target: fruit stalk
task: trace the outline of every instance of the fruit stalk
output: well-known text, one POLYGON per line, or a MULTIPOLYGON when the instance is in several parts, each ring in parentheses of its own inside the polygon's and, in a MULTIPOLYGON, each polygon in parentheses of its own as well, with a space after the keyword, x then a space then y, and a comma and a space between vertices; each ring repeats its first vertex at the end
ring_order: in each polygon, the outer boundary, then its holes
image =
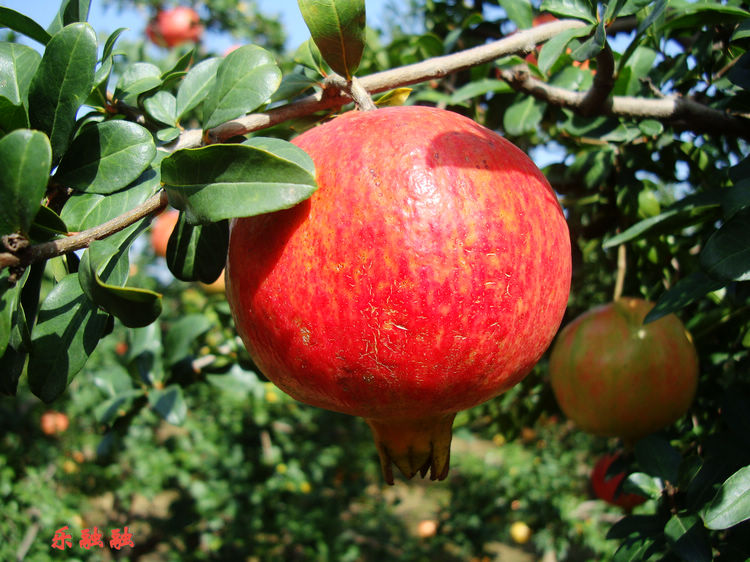
POLYGON ((451 413, 430 418, 413 420, 388 420, 366 419, 371 429, 379 455, 384 478, 388 484, 394 484, 392 465, 395 464, 406 478, 410 480, 418 471, 423 478, 429 470, 431 480, 443 480, 448 475, 453 421, 456 413, 451 413))

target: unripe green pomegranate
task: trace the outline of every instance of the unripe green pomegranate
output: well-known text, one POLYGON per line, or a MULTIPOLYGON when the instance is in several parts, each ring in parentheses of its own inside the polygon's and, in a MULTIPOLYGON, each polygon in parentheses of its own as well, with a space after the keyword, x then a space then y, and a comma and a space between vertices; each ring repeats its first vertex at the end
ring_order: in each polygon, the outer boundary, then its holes
POLYGON ((409 478, 418 472, 443 480, 448 471, 452 421, 457 412, 493 398, 522 380, 548 347, 562 319, 569 292, 571 261, 568 229, 556 197, 543 175, 525 154, 497 134, 454 112, 412 105, 344 114, 297 137, 293 142, 309 153, 315 164, 319 188, 312 198, 290 209, 261 216, 238 219, 232 223, 227 268, 227 295, 239 334, 260 370, 283 390, 301 402, 365 418, 373 432, 386 480, 393 483, 392 462, 409 478))
POLYGON ((686 413, 695 396, 698 374, 698 357, 691 339, 681 321, 672 313, 644 326, 643 319, 655 304, 638 298, 621 298, 611 303, 597 307, 583 314, 562 329, 552 349, 549 366, 550 381, 560 409, 582 430, 596 435, 620 437, 629 441, 634 441, 671 424, 686 413))

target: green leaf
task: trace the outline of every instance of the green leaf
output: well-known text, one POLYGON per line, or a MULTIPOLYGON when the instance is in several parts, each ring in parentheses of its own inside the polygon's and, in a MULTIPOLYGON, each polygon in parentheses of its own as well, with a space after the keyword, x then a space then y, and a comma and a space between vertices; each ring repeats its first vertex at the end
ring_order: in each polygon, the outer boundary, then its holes
POLYGON ((681 461, 681 454, 665 439, 656 435, 650 435, 638 441, 635 446, 635 453, 636 459, 643 472, 674 484, 677 480, 681 461))
POLYGON ((712 561, 711 549, 708 543, 705 531, 699 517, 694 514, 674 514, 665 525, 664 533, 673 551, 679 555, 682 560, 688 560, 692 562, 708 562, 712 561))
POLYGON ((596 57, 602 50, 606 42, 606 33, 603 20, 595 26, 593 35, 583 42, 579 47, 572 51, 571 56, 573 60, 581 62, 596 57))
POLYGON ((291 207, 311 196, 317 187, 314 177, 314 167, 309 156, 293 144, 277 139, 256 137, 241 144, 213 145, 195 149, 178 150, 162 162, 162 181, 165 186, 171 206, 185 211, 188 221, 194 224, 217 221, 223 219, 261 214, 291 207))
MULTIPOLYGON (((79 279, 84 292, 89 299, 110 314, 114 315, 127 327, 134 328, 146 326, 154 321, 161 313, 162 307, 160 294, 144 289, 126 287, 105 283, 100 276, 106 269, 111 267, 111 258, 122 251, 107 240, 100 240, 92 243, 82 257, 79 269, 79 279)), ((123 256, 123 262, 128 257, 123 256)))
POLYGON ((500 0, 499 4, 505 11, 509 19, 515 23, 519 29, 526 29, 532 27, 533 21, 533 10, 531 4, 528 0, 500 0))
POLYGON ((29 127, 28 113, 22 104, 14 104, 5 97, 0 97, 0 136, 15 130, 29 127))
POLYGON ((98 423, 108 425, 121 416, 130 409, 134 401, 144 395, 144 390, 132 388, 121 392, 111 398, 100 403, 94 408, 94 415, 98 423))
POLYGON ((41 61, 41 55, 35 50, 24 45, 2 42, 0 46, 0 75, 2 79, 0 83, 0 96, 7 98, 14 105, 28 104, 28 92, 31 81, 41 61))
POLYGON ((203 115, 203 128, 206 130, 250 112, 266 102, 281 84, 281 72, 272 55, 267 51, 254 45, 245 45, 232 52, 220 63, 214 83, 204 102, 203 115))
POLYGON ((61 217, 70 230, 80 231, 95 227, 116 217, 144 202, 160 189, 159 176, 158 171, 149 167, 141 175, 128 189, 107 195, 77 192, 73 194, 62 209, 61 217))
POLYGON ((102 54, 100 66, 96 70, 94 80, 95 87, 88 99, 87 103, 92 106, 104 108, 108 102, 107 97, 107 88, 109 80, 114 64, 114 58, 113 51, 115 43, 118 38, 127 28, 119 28, 108 37, 105 43, 102 54))
POLYGON ((646 119, 638 123, 638 127, 643 134, 650 137, 655 137, 659 135, 663 132, 664 128, 663 124, 659 121, 651 119, 646 119))
POLYGON ((166 421, 174 425, 181 425, 185 420, 187 409, 184 399, 182 389, 179 385, 174 384, 162 389, 153 389, 149 391, 148 397, 150 408, 166 421))
POLYGON ((32 342, 28 366, 28 377, 29 385, 33 393, 45 402, 51 402, 61 395, 69 383, 84 365, 95 348, 100 338, 105 334, 109 316, 99 311, 84 295, 78 279, 78 274, 70 274, 54 287, 42 303, 36 324, 31 334, 32 342))
POLYGON ((0 234, 7 234, 16 232, 27 233, 40 206, 48 185, 52 154, 49 140, 42 132, 25 129, 18 129, 0 138, 0 198, 3 203, 0 207, 0 234))
POLYGON ((584 20, 593 23, 597 23, 596 5, 591 0, 544 0, 541 5, 540 11, 547 11, 561 17, 567 17, 584 20))
POLYGON ((655 305, 644 319, 644 323, 650 323, 668 314, 677 312, 692 303, 701 298, 708 293, 719 289, 726 285, 726 283, 711 277, 702 271, 697 271, 681 279, 672 287, 660 296, 655 305))
MULTIPOLYGON (((510 93, 514 90, 504 81, 495 79, 486 78, 470 82, 456 90, 451 96, 451 105, 457 105, 467 100, 472 99, 491 93, 510 93)), ((378 103, 379 107, 382 104, 378 103)))
POLYGON ((168 92, 161 90, 143 100, 143 106, 149 116, 160 123, 170 126, 175 126, 177 122, 176 113, 176 98, 168 92))
POLYGON ((520 100, 514 103, 506 109, 503 119, 503 126, 506 132, 512 136, 518 136, 535 131, 543 116, 546 104, 538 101, 531 96, 523 96, 520 100))
POLYGON ((219 66, 223 60, 220 57, 205 59, 189 70, 179 88, 176 97, 176 108, 175 112, 179 120, 188 112, 200 104, 207 96, 215 81, 216 74, 219 66))
POLYGON ((565 51, 566 47, 572 39, 590 34, 590 28, 576 28, 563 31, 548 40, 542 47, 539 54, 537 64, 540 70, 546 74, 565 51))
POLYGON ((0 358, 4 353, 11 339, 11 335, 20 300, 20 296, 23 285, 22 279, 12 285, 9 281, 10 271, 6 268, 0 271, 0 358))
POLYGON ((291 100, 317 85, 319 82, 301 73, 293 73, 284 75, 280 86, 272 96, 271 101, 291 100))
POLYGON ((80 191, 94 193, 107 194, 119 191, 137 178, 149 165, 156 155, 156 149, 151 134, 143 127, 135 123, 119 120, 87 124, 73 141, 61 162, 55 175, 55 180, 62 185, 80 191))
POLYGON ((79 22, 86 22, 88 18, 88 14, 91 0, 62 0, 59 10, 52 22, 48 28, 49 33, 53 34, 58 32, 67 25, 79 22))
POLYGON ((623 232, 604 241, 602 247, 606 249, 639 238, 648 231, 682 214, 697 219, 689 222, 691 223, 704 220, 707 212, 715 211, 720 207, 724 194, 724 190, 714 190, 709 192, 699 193, 685 197, 658 215, 643 220, 630 227, 623 232))
POLYGON ((709 238, 700 254, 700 263, 708 275, 717 279, 743 281, 750 280, 750 210, 746 209, 736 213, 728 220, 709 238))
POLYGON ((728 528, 750 519, 750 466, 745 466, 737 471, 724 482, 702 515, 706 527, 713 530, 719 530, 728 528))
POLYGON ((74 131, 78 109, 88 96, 93 86, 95 65, 97 60, 97 46, 96 35, 91 26, 85 23, 78 23, 67 26, 50 39, 38 68, 31 82, 29 92, 29 112, 31 126, 46 133, 51 143, 54 163, 58 162, 67 149, 74 131))
POLYGON ((724 5, 717 2, 680 2, 678 6, 675 6, 660 32, 690 28, 701 28, 705 26, 738 23, 750 17, 750 12, 734 6, 724 5))
POLYGON ((200 225, 191 225, 185 219, 184 213, 181 213, 177 223, 170 236, 167 247, 166 261, 169 269, 176 278, 183 281, 199 281, 205 283, 211 283, 218 279, 225 265, 229 236, 228 221, 224 220, 200 225))
POLYGON ((325 65, 319 49, 312 39, 308 39, 298 47, 293 56, 293 61, 298 64, 316 71, 322 75, 325 75, 324 68, 325 65))
POLYGON ((365 35, 366 13, 364 0, 298 0, 300 10, 313 40, 327 64, 337 73, 349 79, 353 76, 359 65, 365 45, 365 35))
POLYGON ((150 90, 160 87, 162 84, 161 70, 154 64, 142 62, 136 62, 127 66, 120 77, 115 88, 114 97, 116 100, 120 100, 129 105, 137 106, 138 96, 150 90))
POLYGON ((16 11, 4 7, 0 7, 0 27, 5 27, 22 34, 44 45, 49 42, 51 35, 32 19, 16 11))
POLYGON ((657 500, 661 495, 664 487, 663 482, 661 479, 642 472, 636 472, 629 475, 623 488, 623 492, 637 493, 657 500))
POLYGON ((166 374, 163 364, 163 358, 164 350, 162 344, 161 330, 157 322, 144 327, 131 330, 130 355, 133 359, 131 367, 135 370, 134 374, 145 384, 150 386, 159 385, 164 381, 166 374))
POLYGON ((58 214, 48 207, 44 205, 40 206, 29 231, 29 237, 34 242, 41 242, 50 240, 68 234, 68 228, 58 214))
POLYGON ((166 335, 164 348, 166 352, 165 363, 169 366, 173 365, 189 356, 191 348, 197 340, 213 326, 213 322, 204 314, 191 314, 178 319, 170 328, 166 335))

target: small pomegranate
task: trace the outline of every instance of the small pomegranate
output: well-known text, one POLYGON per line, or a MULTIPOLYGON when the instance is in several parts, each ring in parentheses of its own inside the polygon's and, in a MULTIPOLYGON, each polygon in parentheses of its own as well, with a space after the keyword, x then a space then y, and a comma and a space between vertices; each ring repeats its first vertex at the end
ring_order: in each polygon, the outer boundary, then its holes
POLYGON ((204 29, 200 22, 200 17, 194 9, 184 6, 178 6, 172 9, 160 10, 148 24, 146 28, 146 34, 153 43, 162 47, 170 48, 189 41, 195 42, 200 40, 204 29))
POLYGON ((571 260, 568 230, 558 200, 543 175, 523 152, 497 134, 456 113, 428 107, 402 106, 344 114, 297 137, 293 142, 310 154, 316 166, 318 190, 310 199, 290 209, 232 222, 226 274, 228 299, 239 334, 258 367, 285 392, 304 403, 365 418, 373 432, 386 482, 393 483, 392 462, 409 478, 418 473, 442 480, 448 472, 452 424, 456 412, 493 398, 521 381, 549 346, 560 323, 569 295, 571 260))
POLYGON ((622 492, 621 488, 623 480, 626 478, 626 474, 622 472, 609 476, 607 474, 611 465, 621 457, 621 453, 617 452, 612 454, 603 455, 596 463, 592 471, 590 479, 592 487, 596 496, 600 499, 608 503, 621 507, 629 512, 635 507, 645 502, 646 498, 638 494, 622 492))
POLYGON ((584 313, 562 329, 552 349, 549 366, 550 382, 560 408, 582 430, 596 435, 616 437, 634 441, 669 425, 686 413, 695 395, 698 375, 698 358, 692 340, 680 320, 672 314, 645 325, 642 321, 654 305, 650 302, 635 298, 623 298, 584 313))

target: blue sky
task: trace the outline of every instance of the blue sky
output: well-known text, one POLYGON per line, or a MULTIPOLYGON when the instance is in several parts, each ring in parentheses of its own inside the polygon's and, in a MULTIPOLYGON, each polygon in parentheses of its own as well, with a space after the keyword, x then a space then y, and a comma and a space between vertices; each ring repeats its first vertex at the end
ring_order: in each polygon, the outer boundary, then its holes
MULTIPOLYGON (((92 0, 89 21, 97 33, 106 35, 121 27, 127 27, 128 31, 121 37, 128 40, 136 41, 142 38, 148 16, 147 12, 133 9, 120 12, 116 7, 105 8, 100 0, 92 0)), ((293 49, 310 36, 299 11, 297 0, 256 0, 262 12, 267 15, 279 14, 288 36, 287 48, 293 49)), ((49 24, 59 8, 60 0, 1 0, 0 5, 20 12, 32 18, 45 27, 49 24)), ((205 39, 213 51, 220 52, 233 43, 231 37, 209 34, 205 39)), ((367 0, 368 20, 371 24, 376 23, 386 4, 386 0, 367 0)))

